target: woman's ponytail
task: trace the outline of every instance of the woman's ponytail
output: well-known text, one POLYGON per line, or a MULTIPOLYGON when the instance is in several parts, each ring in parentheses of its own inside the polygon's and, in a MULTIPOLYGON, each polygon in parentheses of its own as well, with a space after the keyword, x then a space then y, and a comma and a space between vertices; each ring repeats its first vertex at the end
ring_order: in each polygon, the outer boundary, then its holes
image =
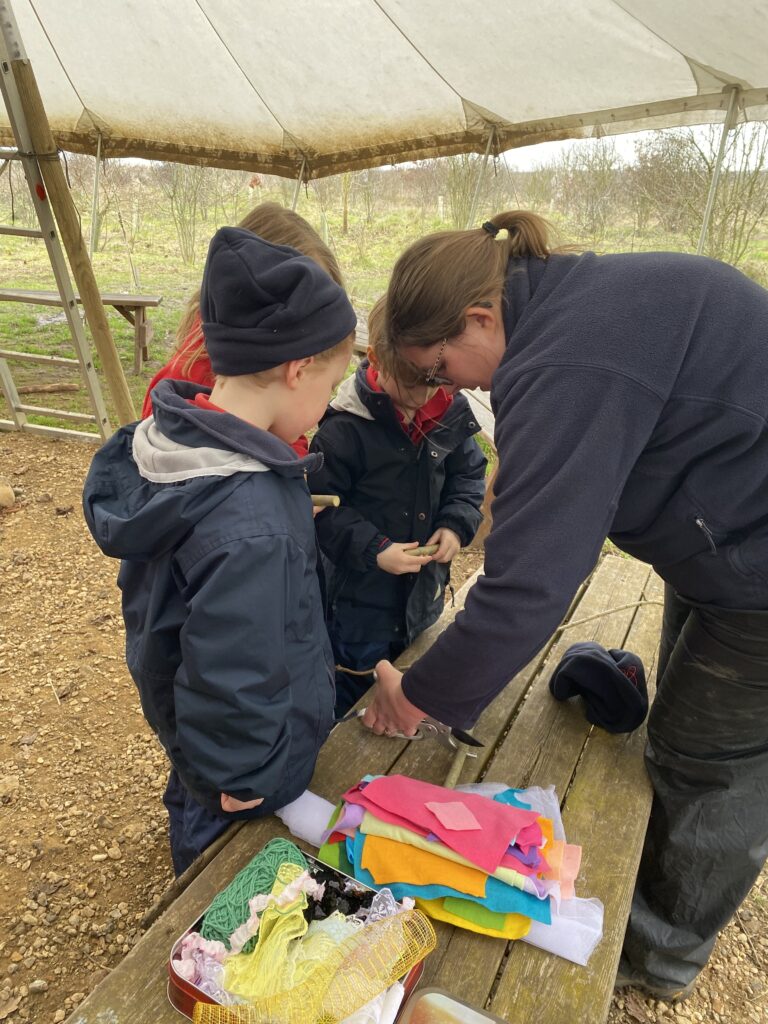
POLYGON ((551 253, 549 224, 537 214, 525 211, 508 211, 494 216, 482 226, 487 233, 491 227, 495 231, 494 238, 499 231, 506 230, 507 234, 506 242, 509 258, 532 257, 545 258, 551 253))

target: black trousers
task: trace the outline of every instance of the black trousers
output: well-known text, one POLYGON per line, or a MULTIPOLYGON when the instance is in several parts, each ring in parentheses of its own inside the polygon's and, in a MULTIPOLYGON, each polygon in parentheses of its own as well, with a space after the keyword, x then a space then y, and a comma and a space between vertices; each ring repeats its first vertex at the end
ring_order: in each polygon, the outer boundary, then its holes
POLYGON ((624 955, 635 972, 660 985, 688 985, 709 959, 719 931, 728 923, 751 888, 768 855, 768 611, 739 611, 687 603, 667 586, 657 678, 657 694, 649 716, 646 763, 655 794, 624 946, 624 955))

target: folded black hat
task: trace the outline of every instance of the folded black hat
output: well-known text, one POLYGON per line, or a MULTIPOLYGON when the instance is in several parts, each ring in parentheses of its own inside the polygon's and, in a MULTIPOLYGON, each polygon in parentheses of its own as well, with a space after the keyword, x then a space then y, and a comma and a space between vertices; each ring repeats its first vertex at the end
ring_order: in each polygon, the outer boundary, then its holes
POLYGON ((271 243, 245 229, 225 227, 218 230, 210 242, 200 294, 201 321, 207 350, 215 373, 227 376, 236 376, 259 372, 292 360, 314 355, 338 344, 354 330, 357 318, 345 291, 313 260, 290 247, 271 243))
POLYGON ((619 649, 607 649, 594 642, 582 642, 569 646, 550 679, 549 690, 557 700, 565 700, 578 695, 582 696, 586 704, 586 716, 588 720, 612 733, 631 732, 642 724, 648 712, 648 697, 644 667, 639 657, 631 652, 619 649))

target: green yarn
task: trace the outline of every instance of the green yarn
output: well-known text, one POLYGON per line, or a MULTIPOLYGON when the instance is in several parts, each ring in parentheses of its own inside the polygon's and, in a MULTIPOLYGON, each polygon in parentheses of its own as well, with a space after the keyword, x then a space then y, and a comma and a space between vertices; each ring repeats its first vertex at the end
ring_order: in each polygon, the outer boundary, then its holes
MULTIPOLYGON (((235 877, 229 885, 216 896, 203 917, 200 932, 205 939, 222 941, 229 950, 229 939, 233 932, 249 918, 250 912, 248 902, 254 895, 270 893, 280 867, 285 862, 299 865, 304 871, 309 865, 297 846, 288 840, 277 837, 268 843, 235 877)), ((257 937, 253 936, 243 948, 243 952, 250 952, 256 944, 257 937)))

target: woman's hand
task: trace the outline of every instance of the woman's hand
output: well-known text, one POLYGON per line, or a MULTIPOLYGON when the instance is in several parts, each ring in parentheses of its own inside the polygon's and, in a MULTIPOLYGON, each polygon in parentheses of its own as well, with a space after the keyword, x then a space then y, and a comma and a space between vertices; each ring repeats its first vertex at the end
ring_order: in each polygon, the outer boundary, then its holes
POLYGON ((388 573, 396 575, 419 572, 421 567, 431 562, 434 556, 416 556, 407 552, 420 546, 418 541, 404 543, 393 543, 378 554, 376 559, 378 567, 388 573))
POLYGON ((427 542, 427 545, 438 544, 438 551, 432 556, 433 560, 440 563, 448 563, 454 558, 461 548, 461 542, 459 537, 453 530, 443 527, 436 530, 427 542))
POLYGON ((419 724, 424 717, 424 713, 410 702, 403 693, 401 684, 402 674, 388 661, 382 660, 375 666, 376 684, 373 690, 373 699, 367 708, 362 720, 365 725, 378 735, 391 735, 398 733, 408 736, 415 735, 419 724))
POLYGON ((221 802, 221 808, 223 812, 230 813, 251 809, 263 803, 264 797, 249 801, 240 801, 230 795, 222 793, 220 798, 221 802))

